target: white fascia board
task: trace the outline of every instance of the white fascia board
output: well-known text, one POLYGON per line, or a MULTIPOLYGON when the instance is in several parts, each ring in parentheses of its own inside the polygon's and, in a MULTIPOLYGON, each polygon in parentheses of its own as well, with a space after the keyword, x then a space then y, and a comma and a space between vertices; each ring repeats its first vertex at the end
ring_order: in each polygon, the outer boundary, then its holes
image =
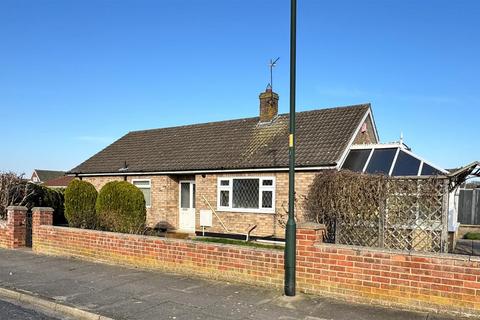
POLYGON ((375 135, 376 138, 378 143, 380 143, 380 142, 379 134, 378 133, 376 124, 374 118, 372 110, 371 112, 371 107, 369 108, 370 114, 370 118, 372 122, 372 125, 375 135))
MULTIPOLYGON (((125 172, 103 173, 89 173, 69 174, 69 176, 77 176, 81 177, 92 176, 130 176, 134 175, 138 176, 147 175, 158 175, 181 174, 198 174, 221 173, 238 173, 261 172, 288 172, 289 168, 285 167, 286 168, 267 168, 245 169, 237 169, 215 170, 201 170, 179 171, 163 171, 141 172, 125 172)), ((321 167, 307 167, 295 168, 295 171, 310 171, 327 170, 336 169, 336 166, 325 166, 321 167)))
POLYGON ((394 143, 376 144, 369 144, 353 145, 349 148, 352 150, 371 149, 375 149, 394 148, 402 148, 402 150, 406 150, 400 145, 402 144, 398 143, 392 142, 394 143))

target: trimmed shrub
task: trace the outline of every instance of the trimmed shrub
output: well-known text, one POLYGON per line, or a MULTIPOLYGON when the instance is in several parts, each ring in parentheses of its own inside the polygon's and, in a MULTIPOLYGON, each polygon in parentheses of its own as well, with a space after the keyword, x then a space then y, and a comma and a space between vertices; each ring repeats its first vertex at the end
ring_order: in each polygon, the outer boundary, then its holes
POLYGON ((103 229, 109 231, 125 233, 141 233, 145 227, 146 211, 146 207, 143 193, 136 187, 132 184, 126 181, 112 181, 103 186, 97 198, 96 207, 98 222, 99 226, 103 229))
POLYGON ((65 216, 68 222, 69 226, 82 228, 95 229, 96 225, 96 216, 95 207, 98 193, 93 185, 88 182, 75 179, 70 182, 64 193, 65 201, 65 216))

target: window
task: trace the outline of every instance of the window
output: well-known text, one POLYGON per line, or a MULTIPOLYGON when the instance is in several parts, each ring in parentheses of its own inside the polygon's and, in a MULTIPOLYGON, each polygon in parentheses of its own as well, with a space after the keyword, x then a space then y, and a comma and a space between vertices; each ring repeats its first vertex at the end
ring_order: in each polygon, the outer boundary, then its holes
POLYGON ((421 162, 420 160, 410 155, 403 151, 400 151, 397 158, 392 174, 392 176, 417 176, 421 162))
POLYGON ((236 178, 218 178, 218 196, 217 205, 219 210, 223 210, 243 212, 274 212, 274 205, 275 201, 274 192, 275 187, 274 178, 270 177, 261 178, 241 177, 236 178))
POLYGON ((442 175, 442 172, 429 165, 425 163, 424 163, 422 168, 421 175, 442 175))
POLYGON ((345 169, 357 172, 362 172, 371 152, 371 149, 362 149, 358 150, 351 150, 348 155, 341 169, 345 169))
POLYGON ((389 148, 387 149, 376 149, 373 153, 366 170, 367 173, 376 174, 386 174, 388 175, 394 159, 397 149, 393 148, 389 148))
POLYGON ((146 179, 148 180, 132 180, 132 184, 134 185, 141 190, 144 196, 146 205, 148 207, 152 206, 151 205, 151 184, 150 180, 146 179))

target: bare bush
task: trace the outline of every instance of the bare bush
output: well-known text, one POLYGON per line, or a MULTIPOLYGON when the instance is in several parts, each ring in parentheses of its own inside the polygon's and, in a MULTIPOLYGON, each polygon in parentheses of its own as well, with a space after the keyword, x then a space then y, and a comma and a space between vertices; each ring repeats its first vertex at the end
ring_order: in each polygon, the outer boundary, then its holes
POLYGON ((320 173, 315 178, 310 189, 305 205, 305 220, 320 223, 325 225, 327 229, 326 240, 334 243, 336 226, 337 221, 342 215, 346 215, 357 221, 373 221, 378 220, 378 213, 381 202, 385 199, 386 181, 386 177, 382 175, 364 175, 348 171, 339 171, 333 170, 320 173))
POLYGON ((439 252, 445 250, 446 236, 446 213, 444 200, 448 193, 446 180, 434 177, 429 178, 407 177, 388 177, 384 175, 369 175, 346 171, 326 171, 317 175, 312 184, 304 207, 305 215, 305 220, 323 224, 327 227, 326 241, 341 244, 409 250, 439 252))
MULTIPOLYGON (((289 210, 288 205, 288 201, 283 201, 281 205, 281 208, 276 211, 275 214, 275 219, 280 227, 285 228, 288 220, 288 214, 289 210)), ((301 208, 302 206, 300 202, 305 200, 306 196, 302 195, 300 196, 296 194, 295 193, 294 206, 295 210, 294 211, 295 220, 298 221, 297 217, 297 213, 301 208)))
POLYGON ((23 174, 19 175, 12 172, 0 172, 0 219, 6 219, 7 208, 8 206, 17 205, 23 205, 27 200, 33 190, 27 190, 27 182, 23 174))

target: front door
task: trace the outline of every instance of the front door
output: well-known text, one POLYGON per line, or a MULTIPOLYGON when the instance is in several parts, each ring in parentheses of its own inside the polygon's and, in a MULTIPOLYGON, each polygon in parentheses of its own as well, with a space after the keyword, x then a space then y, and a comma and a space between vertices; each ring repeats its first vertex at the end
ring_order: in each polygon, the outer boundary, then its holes
POLYGON ((179 209, 179 230, 189 232, 195 232, 195 181, 180 181, 179 209))

